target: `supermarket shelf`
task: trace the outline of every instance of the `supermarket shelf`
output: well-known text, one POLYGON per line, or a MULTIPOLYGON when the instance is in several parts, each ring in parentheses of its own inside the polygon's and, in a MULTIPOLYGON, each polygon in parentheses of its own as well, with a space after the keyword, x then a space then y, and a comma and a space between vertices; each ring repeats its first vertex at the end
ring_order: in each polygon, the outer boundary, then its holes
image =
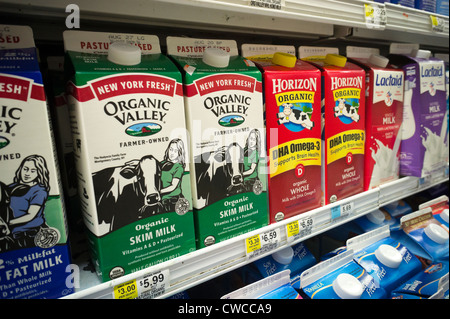
POLYGON ((305 240, 364 215, 379 207, 437 185, 448 180, 448 166, 445 171, 426 179, 421 179, 413 177, 405 177, 372 190, 364 192, 329 205, 307 212, 220 243, 199 250, 180 257, 116 279, 105 283, 100 283, 99 279, 92 273, 88 271, 81 271, 80 287, 74 294, 64 297, 70 299, 94 298, 109 299, 114 298, 114 288, 130 282, 137 284, 147 278, 161 273, 165 274, 164 288, 158 287, 158 293, 150 291, 149 296, 160 298, 165 298, 214 278, 220 275, 240 267, 248 263, 273 253, 278 250, 305 240), (262 245, 261 249, 248 253, 247 240, 255 236, 262 239, 262 234, 276 234, 277 240, 266 246, 262 245), (297 226, 297 232, 292 232, 293 226, 297 226))
MULTIPOLYGON (((397 5, 377 3, 363 0, 281 0, 277 1, 257 0, 253 1, 247 0, 131 0, 124 2, 115 2, 113 6, 108 0, 91 1, 87 0, 77 0, 80 11, 80 18, 85 21, 118 22, 132 24, 195 29, 200 30, 234 32, 238 33, 291 36, 310 38, 329 37, 334 35, 334 26, 357 28, 356 37, 367 38, 389 41, 397 39, 402 42, 415 42, 448 48, 448 41, 441 41, 449 36, 449 17, 438 15, 397 5), (366 5, 376 8, 379 13, 372 20, 366 16, 366 5), (271 2, 280 5, 273 8, 266 8, 263 4, 271 2), (433 28, 431 15, 440 23, 433 28), (376 19, 382 16, 386 18, 376 19)), ((67 18, 65 10, 67 5, 74 1, 68 0, 44 0, 33 2, 26 0, 0 0, 2 12, 22 16, 67 18)))

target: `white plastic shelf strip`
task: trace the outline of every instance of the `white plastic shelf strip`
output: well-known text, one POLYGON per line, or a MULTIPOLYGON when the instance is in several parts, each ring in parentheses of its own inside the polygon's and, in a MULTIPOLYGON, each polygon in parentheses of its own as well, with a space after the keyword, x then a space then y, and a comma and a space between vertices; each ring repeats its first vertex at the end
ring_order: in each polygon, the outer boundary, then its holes
POLYGON ((70 299, 91 298, 113 298, 114 287, 131 280, 141 278, 146 275, 168 270, 170 274, 170 282, 164 293, 157 298, 165 298, 214 278, 220 275, 240 267, 254 260, 249 260, 246 255, 246 239, 272 230, 278 229, 281 236, 278 247, 261 254, 257 258, 262 258, 280 249, 300 242, 366 214, 389 203, 409 196, 448 180, 448 166, 443 172, 426 179, 421 179, 413 177, 405 177, 398 180, 337 202, 290 218, 234 238, 171 260, 102 284, 95 275, 87 271, 81 271, 81 287, 75 293, 65 297, 70 299), (301 226, 306 219, 309 223, 309 229, 300 236, 296 237, 294 241, 288 241, 287 225, 297 221, 301 226), (343 214, 346 207, 352 208, 343 214), (334 217, 336 211, 342 214, 334 217))

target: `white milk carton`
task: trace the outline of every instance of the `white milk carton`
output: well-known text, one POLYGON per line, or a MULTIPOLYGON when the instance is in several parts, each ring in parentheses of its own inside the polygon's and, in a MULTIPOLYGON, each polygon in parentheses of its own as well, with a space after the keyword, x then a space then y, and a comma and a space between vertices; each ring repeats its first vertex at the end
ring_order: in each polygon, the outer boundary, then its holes
POLYGON ((104 281, 118 277, 173 258, 195 250, 195 243, 188 158, 189 154, 185 124, 184 108, 180 73, 174 64, 160 52, 159 39, 155 36, 128 34, 65 31, 64 40, 67 60, 66 71, 71 76, 67 88, 81 206, 97 270, 104 281))
POLYGON ((74 290, 66 285, 66 268, 70 263, 70 256, 68 244, 66 223, 59 172, 46 98, 32 31, 29 27, 0 25, 0 299, 58 298, 70 293, 74 290))
POLYGON ((236 41, 192 39, 167 37, 168 52, 183 71, 184 89, 188 128, 191 140, 191 163, 193 195, 198 247, 204 247, 267 225, 268 221, 267 188, 267 174, 265 165, 265 134, 264 130, 261 73, 251 61, 238 56, 236 41))

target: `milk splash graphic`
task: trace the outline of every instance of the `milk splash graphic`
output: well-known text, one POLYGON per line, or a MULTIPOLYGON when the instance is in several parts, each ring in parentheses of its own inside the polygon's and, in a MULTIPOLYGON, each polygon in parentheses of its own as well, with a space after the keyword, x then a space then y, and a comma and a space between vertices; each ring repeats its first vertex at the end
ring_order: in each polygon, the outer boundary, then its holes
MULTIPOLYGON (((440 136, 432 132, 429 128, 425 127, 424 129, 426 133, 425 136, 421 134, 422 144, 425 148, 424 160, 423 163, 422 174, 426 174, 432 172, 435 166, 446 160, 447 155, 449 151, 448 142, 446 139, 447 125, 447 121, 443 121, 441 129, 440 136)), ((448 111, 446 111, 444 119, 448 116, 448 111)))
POLYGON ((399 160, 397 156, 400 145, 402 140, 401 127, 396 138, 394 145, 392 149, 385 145, 379 140, 375 138, 375 141, 378 146, 377 149, 371 148, 371 155, 375 163, 370 183, 370 188, 374 186, 379 185, 385 181, 392 178, 392 176, 399 176, 399 160))

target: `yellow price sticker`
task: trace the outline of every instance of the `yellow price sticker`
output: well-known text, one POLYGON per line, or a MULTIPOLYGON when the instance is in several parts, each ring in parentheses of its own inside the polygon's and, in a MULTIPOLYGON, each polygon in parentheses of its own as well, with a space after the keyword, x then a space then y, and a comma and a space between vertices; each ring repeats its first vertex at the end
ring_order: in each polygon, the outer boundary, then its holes
POLYGON ((299 232, 299 223, 297 220, 286 225, 287 235, 288 238, 297 235, 299 232))
POLYGON ((247 253, 248 254, 261 248, 261 244, 260 235, 256 235, 246 239, 246 243, 247 253))
POLYGON ((136 280, 131 280, 131 281, 123 283, 124 284, 116 285, 114 288, 114 298, 117 299, 134 299, 138 297, 138 291, 137 287, 136 280))

